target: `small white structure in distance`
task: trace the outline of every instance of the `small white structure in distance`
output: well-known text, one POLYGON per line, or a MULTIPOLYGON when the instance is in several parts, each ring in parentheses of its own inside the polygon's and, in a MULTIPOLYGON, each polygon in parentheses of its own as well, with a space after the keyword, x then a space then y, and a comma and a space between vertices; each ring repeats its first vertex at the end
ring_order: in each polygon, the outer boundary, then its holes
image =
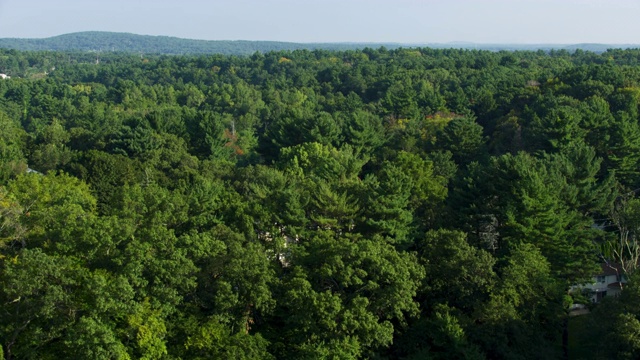
POLYGON ((7 74, 0 73, 0 79, 10 79, 10 76, 6 75, 7 74))
POLYGON ((627 280, 620 265, 616 263, 611 262, 609 263, 601 263, 599 273, 593 275, 592 282, 581 286, 574 287, 574 289, 587 290, 588 296, 592 303, 598 303, 606 296, 618 296, 622 290, 627 280))

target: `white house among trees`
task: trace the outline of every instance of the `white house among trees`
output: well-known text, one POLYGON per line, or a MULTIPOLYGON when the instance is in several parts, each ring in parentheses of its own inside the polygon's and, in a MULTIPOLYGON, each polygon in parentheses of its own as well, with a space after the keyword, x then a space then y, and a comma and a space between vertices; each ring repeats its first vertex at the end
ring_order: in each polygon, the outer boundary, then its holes
POLYGON ((623 273, 622 268, 618 263, 601 263, 600 265, 601 271, 593 277, 593 283, 577 287, 583 290, 589 290, 591 303, 596 303, 606 296, 616 296, 620 294, 626 282, 626 279, 623 273))

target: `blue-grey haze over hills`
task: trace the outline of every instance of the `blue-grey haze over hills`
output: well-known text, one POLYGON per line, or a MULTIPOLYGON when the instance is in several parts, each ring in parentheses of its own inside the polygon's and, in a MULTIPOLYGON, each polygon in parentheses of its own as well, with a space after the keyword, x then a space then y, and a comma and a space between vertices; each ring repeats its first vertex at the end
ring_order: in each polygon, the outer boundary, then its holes
POLYGON ((205 54, 248 55, 258 52, 281 51, 289 51, 301 49, 314 50, 318 49, 331 50, 344 50, 385 47, 391 49, 403 47, 459 48, 497 51, 502 50, 544 50, 559 49, 572 50, 579 49, 597 52, 603 52, 610 48, 618 48, 639 47, 635 45, 583 44, 478 44, 467 42, 406 44, 398 43, 361 43, 353 42, 331 43, 303 43, 268 41, 223 41, 183 39, 174 37, 139 35, 127 33, 99 32, 81 32, 40 39, 0 38, 0 48, 33 51, 79 51, 102 52, 122 52, 152 54, 205 54))

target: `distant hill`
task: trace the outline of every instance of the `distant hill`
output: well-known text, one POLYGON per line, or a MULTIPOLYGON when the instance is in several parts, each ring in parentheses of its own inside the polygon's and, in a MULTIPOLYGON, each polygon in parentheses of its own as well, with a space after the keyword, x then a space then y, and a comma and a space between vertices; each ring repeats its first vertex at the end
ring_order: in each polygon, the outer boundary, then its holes
POLYGON ((56 51, 121 52, 155 54, 205 54, 248 55, 258 52, 305 49, 346 50, 367 48, 378 48, 382 46, 392 49, 404 47, 461 48, 497 51, 502 50, 538 50, 565 49, 571 51, 578 49, 600 52, 605 51, 610 48, 621 48, 640 47, 639 45, 576 44, 572 45, 544 44, 477 44, 466 42, 401 44, 397 43, 300 43, 269 41, 216 41, 185 39, 175 37, 139 35, 128 33, 120 33, 91 31, 66 34, 48 38, 36 39, 0 38, 0 48, 21 50, 42 51, 56 51))
POLYGON ((598 53, 603 52, 613 47, 618 48, 639 48, 640 45, 634 45, 630 44, 626 45, 620 45, 614 46, 606 44, 590 43, 583 43, 581 44, 577 44, 571 45, 566 47, 566 49, 571 51, 574 50, 579 49, 587 51, 597 52, 598 53))
POLYGON ((139 35, 127 33, 101 32, 79 32, 47 38, 38 39, 0 38, 0 48, 21 50, 50 51, 111 51, 137 53, 172 54, 213 54, 236 55, 248 55, 257 52, 304 49, 312 50, 316 49, 339 50, 360 49, 366 47, 377 48, 383 46, 390 48, 399 48, 401 44, 385 43, 297 43, 270 41, 216 41, 185 39, 175 37, 139 35))

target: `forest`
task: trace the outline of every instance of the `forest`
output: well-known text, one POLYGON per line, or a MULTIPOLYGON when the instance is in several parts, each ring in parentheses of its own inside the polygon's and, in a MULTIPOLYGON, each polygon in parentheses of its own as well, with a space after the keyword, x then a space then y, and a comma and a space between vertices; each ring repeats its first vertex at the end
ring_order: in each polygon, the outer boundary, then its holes
POLYGON ((210 55, 177 56, 137 54, 0 50, 0 89, 0 359, 637 359, 640 355, 640 282, 638 278, 640 222, 640 50, 574 51, 498 51, 385 47, 340 51, 316 50, 275 51, 244 56, 210 55), (589 283, 603 261, 621 263, 628 281, 619 297, 606 297, 581 317, 569 317, 571 304, 587 304, 588 294, 575 290, 576 285, 589 283))
POLYGON ((353 50, 367 47, 375 47, 384 46, 391 49, 400 47, 399 44, 387 43, 372 44, 350 43, 298 43, 275 41, 254 41, 240 40, 236 41, 224 40, 200 40, 163 36, 137 35, 139 34, 97 31, 87 31, 67 34, 46 38, 25 39, 21 38, 0 38, 0 48, 27 51, 63 51, 140 53, 173 55, 198 54, 251 55, 256 52, 266 53, 272 51, 314 50, 318 49, 331 50, 353 50))
MULTIPOLYGON (((66 51, 104 53, 114 52, 175 55, 190 55, 217 54, 243 56, 250 56, 256 52, 265 53, 274 51, 317 50, 343 51, 370 48, 375 48, 383 46, 390 50, 409 46, 398 43, 360 43, 356 42, 322 43, 300 43, 276 41, 218 40, 200 40, 163 36, 137 35, 139 34, 98 31, 86 31, 59 35, 47 38, 0 38, 0 48, 27 51, 66 51)), ((587 43, 567 45, 549 44, 481 44, 460 42, 462 43, 432 43, 419 45, 432 48, 447 49, 453 46, 461 48, 497 51, 504 50, 559 50, 563 49, 571 51, 578 49, 601 53, 611 48, 637 48, 638 44, 614 45, 594 43, 587 43)))

